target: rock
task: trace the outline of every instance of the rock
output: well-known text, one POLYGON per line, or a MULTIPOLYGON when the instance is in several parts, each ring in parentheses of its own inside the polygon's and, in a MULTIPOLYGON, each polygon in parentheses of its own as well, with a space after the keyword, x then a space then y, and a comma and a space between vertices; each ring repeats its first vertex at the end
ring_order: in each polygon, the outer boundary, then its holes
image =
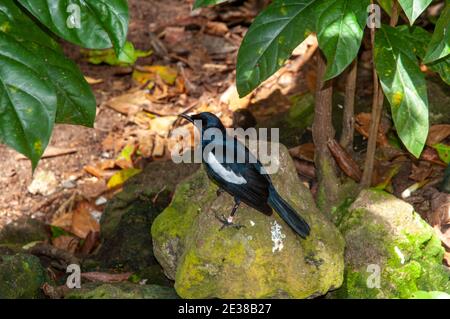
POLYGON ((38 258, 32 255, 24 254, 17 254, 15 255, 8 255, 0 256, 0 299, 37 298, 43 297, 41 290, 41 286, 47 281, 46 273, 38 258))
POLYGON ((408 298, 418 291, 450 291, 450 273, 446 271, 442 263, 444 251, 440 241, 431 227, 414 212, 411 205, 383 191, 371 190, 364 190, 347 210, 341 210, 338 226, 346 241, 345 259, 346 269, 343 287, 330 295, 332 297, 355 298, 408 298))
MULTIPOLYGON (((143 271, 158 264, 153 255, 152 240, 148 230, 156 216, 169 204, 170 198, 177 182, 190 174, 197 165, 177 164, 170 162, 153 162, 146 166, 143 172, 130 179, 125 185, 122 192, 109 201, 101 218, 101 237, 102 243, 98 251, 92 258, 83 264, 84 269, 112 269, 126 271, 143 271)), ((150 283, 159 283, 167 281, 161 271, 153 271, 154 276, 145 278, 150 283)))
POLYGON ((52 171, 46 171, 42 170, 35 173, 33 179, 31 183, 28 187, 28 192, 34 195, 39 194, 46 196, 53 194, 56 190, 58 186, 58 182, 55 175, 52 171))
POLYGON ((221 224, 214 215, 228 215, 233 205, 233 198, 227 194, 216 195, 217 187, 209 181, 203 168, 178 185, 171 204, 155 220, 151 229, 155 256, 161 264, 169 278, 175 279, 175 290, 183 298, 307 298, 325 294, 328 290, 337 288, 342 284, 344 241, 334 225, 319 212, 308 189, 302 185, 298 179, 293 163, 286 148, 280 146, 280 170, 271 177, 277 189, 309 223, 311 227, 311 234, 305 241, 296 235, 284 221, 275 213, 269 217, 243 204, 239 208, 236 222, 246 226, 240 229, 230 228, 219 231, 221 224))
POLYGON ((25 245, 32 242, 39 241, 44 241, 49 239, 50 233, 48 227, 42 222, 38 220, 29 218, 22 218, 18 220, 7 225, 1 230, 0 235, 0 244, 10 244, 25 245))
POLYGON ((93 283, 84 284, 81 289, 73 289, 64 297, 68 299, 176 299, 180 298, 176 294, 173 288, 159 286, 157 285, 139 285, 127 282, 122 282, 118 283, 105 284, 93 283))

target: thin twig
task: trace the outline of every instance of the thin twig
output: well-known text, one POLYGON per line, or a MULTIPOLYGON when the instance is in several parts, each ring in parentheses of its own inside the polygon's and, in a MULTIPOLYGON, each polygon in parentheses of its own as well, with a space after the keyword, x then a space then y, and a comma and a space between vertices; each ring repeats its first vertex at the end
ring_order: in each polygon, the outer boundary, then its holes
POLYGON ((356 57, 350 66, 348 72, 346 79, 345 100, 343 119, 343 128, 340 140, 340 144, 350 155, 353 150, 354 126, 355 119, 354 116, 355 94, 356 90, 357 68, 358 59, 356 57))
MULTIPOLYGON (((374 88, 373 93, 372 110, 371 121, 369 131, 368 143, 363 175, 362 177, 360 187, 365 188, 370 187, 372 179, 376 148, 376 143, 378 134, 378 130, 381 118, 383 104, 384 98, 384 94, 380 85, 377 73, 376 74, 374 53, 375 47, 375 28, 371 28, 371 36, 373 71, 373 84, 374 88)), ((394 0, 393 4, 390 25, 393 26, 397 25, 399 15, 398 2, 394 0)))

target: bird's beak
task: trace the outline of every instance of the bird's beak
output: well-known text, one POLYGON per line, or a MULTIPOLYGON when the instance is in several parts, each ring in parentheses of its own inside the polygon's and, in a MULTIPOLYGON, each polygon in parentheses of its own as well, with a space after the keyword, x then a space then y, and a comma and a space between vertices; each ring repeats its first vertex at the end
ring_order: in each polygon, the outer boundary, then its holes
POLYGON ((194 121, 191 116, 190 116, 186 114, 182 113, 183 114, 179 114, 179 117, 181 117, 192 123, 194 122, 194 121))

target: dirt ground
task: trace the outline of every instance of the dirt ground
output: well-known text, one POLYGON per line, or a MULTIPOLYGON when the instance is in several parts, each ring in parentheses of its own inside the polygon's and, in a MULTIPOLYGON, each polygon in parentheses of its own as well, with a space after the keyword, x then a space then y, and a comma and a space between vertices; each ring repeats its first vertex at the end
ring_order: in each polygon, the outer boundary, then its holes
MULTIPOLYGON (((22 158, 18 153, 4 145, 0 145, 0 157, 2 161, 0 172, 0 229, 6 224, 23 216, 32 216, 48 221, 52 212, 73 193, 73 189, 63 187, 64 181, 73 180, 76 188, 85 180, 93 177, 82 169, 87 165, 98 162, 102 159, 113 158, 118 154, 105 152, 102 143, 111 131, 121 136, 130 123, 128 117, 105 106, 104 102, 113 97, 121 94, 133 86, 130 72, 125 68, 102 65, 92 65, 84 61, 80 49, 67 43, 63 43, 66 54, 77 62, 84 75, 104 81, 93 86, 97 101, 97 115, 94 128, 66 125, 56 125, 49 145, 58 148, 75 148, 75 153, 41 159, 35 174, 41 171, 50 172, 54 174, 58 184, 53 194, 46 196, 39 194, 32 195, 27 189, 33 179, 30 162, 22 158)), ((179 31, 181 26, 186 32, 187 38, 170 40, 180 48, 176 53, 180 56, 179 60, 162 56, 156 49, 151 57, 139 60, 138 64, 160 64, 176 66, 178 61, 187 59, 190 66, 185 72, 196 88, 193 93, 178 104, 179 109, 191 105, 198 106, 199 91, 204 91, 202 77, 206 76, 204 68, 194 68, 205 61, 214 63, 214 57, 208 54, 222 44, 221 38, 214 48, 205 48, 212 43, 206 40, 198 42, 196 35, 201 31, 204 16, 198 17, 200 22, 188 21, 197 18, 191 11, 191 4, 184 0, 147 1, 129 0, 131 16, 128 39, 138 48, 144 50, 152 49, 152 38, 149 33, 159 35, 168 28, 175 27, 175 31, 179 31)), ((231 84, 237 47, 235 44, 230 52, 213 52, 220 61, 226 53, 227 66, 226 72, 214 72, 208 76, 209 90, 216 94, 225 90, 231 84)), ((246 11, 235 14, 236 24, 240 29, 242 20, 247 26, 253 16, 246 11)), ((205 13, 217 17, 219 11, 205 9, 205 13)), ((163 38, 163 45, 169 47, 170 52, 174 52, 173 46, 167 45, 163 38)), ((170 34, 162 37, 168 39, 170 34)))
MULTIPOLYGON (((30 162, 8 147, 0 144, 0 229, 21 217, 30 216, 69 230, 82 239, 91 231, 99 231, 98 221, 105 204, 120 188, 106 186, 112 176, 122 170, 141 168, 148 161, 165 159, 169 148, 168 135, 179 124, 175 116, 185 111, 195 112, 210 111, 220 116, 226 126, 248 122, 272 120, 281 113, 287 113, 298 97, 314 92, 316 82, 314 53, 318 46, 314 36, 297 48, 285 66, 248 97, 238 99, 234 83, 236 55, 242 39, 252 20, 267 1, 258 0, 238 1, 216 7, 191 11, 192 1, 184 0, 129 0, 131 18, 128 39, 137 49, 154 51, 149 57, 139 59, 134 66, 95 65, 88 63, 81 49, 66 43, 61 43, 67 55, 78 63, 84 75, 100 83, 91 84, 97 99, 97 115, 94 128, 66 125, 56 125, 49 147, 61 155, 41 159, 33 178, 30 162), (148 83, 137 83, 132 71, 141 71, 149 66, 176 73, 173 83, 167 84, 166 74, 158 74, 150 87, 148 83), (74 217, 69 214, 75 194, 90 205, 78 228, 68 223, 64 216, 74 217), (144 95, 145 104, 140 100, 134 104, 130 102, 141 91, 144 95), (121 158, 130 145, 132 158, 121 158), (42 179, 40 184, 33 185, 33 179, 42 179), (119 103, 113 100, 125 96, 119 103), (242 119, 236 114, 244 114, 242 119)), ((382 122, 374 181, 399 197, 414 183, 427 186, 406 198, 427 221, 443 227, 450 221, 430 222, 442 215, 439 211, 448 201, 448 194, 438 192, 436 186, 446 167, 429 146, 418 161, 406 153, 387 147, 393 132, 392 122, 387 114, 382 122)), ((352 154, 360 170, 363 164, 365 144, 370 120, 370 110, 372 91, 371 78, 370 47, 365 39, 359 58, 356 109, 356 130, 355 145, 360 144, 352 154)), ((297 147, 291 149, 299 175, 305 178, 314 194, 315 188, 314 148, 310 134, 305 134, 308 138, 295 137, 297 147)), ((343 109, 338 99, 343 96, 345 79, 339 77, 335 82, 336 111, 343 109)), ((435 134, 450 127, 447 122, 441 127, 435 127, 435 134)))

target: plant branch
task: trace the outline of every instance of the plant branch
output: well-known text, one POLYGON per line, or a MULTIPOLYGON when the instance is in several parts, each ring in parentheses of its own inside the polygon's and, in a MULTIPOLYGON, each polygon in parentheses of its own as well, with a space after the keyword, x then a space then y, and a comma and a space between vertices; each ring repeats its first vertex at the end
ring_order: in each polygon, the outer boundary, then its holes
POLYGON ((318 184, 317 202, 320 209, 329 214, 331 208, 336 202, 338 198, 339 183, 336 172, 336 165, 327 145, 328 141, 334 137, 335 132, 332 123, 332 94, 333 92, 332 81, 323 82, 326 69, 325 59, 318 49, 316 53, 317 61, 317 81, 315 99, 315 109, 314 120, 312 128, 312 134, 315 147, 315 157, 314 161, 317 170, 318 184))
POLYGON ((355 95, 356 89, 357 69, 357 65, 358 61, 356 57, 350 66, 346 78, 345 101, 343 117, 343 128, 340 140, 340 144, 350 155, 353 150, 354 128, 354 115, 355 95))
MULTIPOLYGON (((379 125, 380 123, 384 98, 384 94, 380 85, 375 66, 375 59, 374 55, 375 45, 375 28, 371 28, 372 61, 373 65, 373 93, 372 108, 371 121, 369 131, 368 143, 366 157, 363 174, 360 185, 363 189, 371 186, 375 159, 376 145, 379 125)), ((397 24, 399 16, 399 11, 398 2, 395 0, 393 3, 392 12, 390 20, 390 26, 394 26, 397 24)))

